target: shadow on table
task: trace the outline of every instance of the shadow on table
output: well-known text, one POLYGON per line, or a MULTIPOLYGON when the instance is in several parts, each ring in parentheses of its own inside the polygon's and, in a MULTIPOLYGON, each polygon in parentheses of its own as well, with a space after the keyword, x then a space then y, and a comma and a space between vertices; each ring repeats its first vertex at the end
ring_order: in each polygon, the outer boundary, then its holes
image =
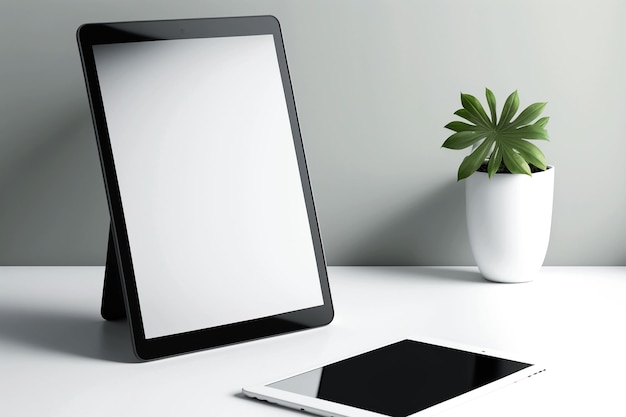
POLYGON ((110 361, 131 363, 138 362, 133 353, 128 323, 124 320, 113 322, 108 322, 97 317, 88 317, 70 312, 49 311, 39 310, 35 307, 31 310, 6 306, 0 306, 0 343, 5 342, 12 344, 22 345, 27 348, 33 348, 110 361))
POLYGON ((403 267, 380 267, 382 268, 392 270, 394 275, 401 275, 410 278, 432 279, 462 282, 470 282, 486 284, 489 283, 476 268, 471 270, 455 267, 419 267, 419 269, 412 267, 403 267))
POLYGON ((428 276, 435 277, 439 279, 448 280, 468 282, 474 282, 478 283, 487 284, 488 282, 482 275, 478 270, 466 270, 462 269, 441 267, 435 268, 429 268, 428 272, 428 276))

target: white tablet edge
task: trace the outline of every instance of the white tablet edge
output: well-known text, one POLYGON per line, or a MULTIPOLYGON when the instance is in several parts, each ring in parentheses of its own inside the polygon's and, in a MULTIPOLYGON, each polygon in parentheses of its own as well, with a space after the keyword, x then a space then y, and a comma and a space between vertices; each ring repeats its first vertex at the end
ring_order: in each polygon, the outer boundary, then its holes
MULTIPOLYGON (((346 359, 374 350, 377 347, 305 370, 263 384, 241 389, 244 394, 249 397, 317 415, 328 417, 389 417, 382 414, 321 399, 306 396, 270 387, 267 385, 346 359)), ((522 358, 491 349, 485 349, 463 344, 435 339, 407 337, 409 340, 462 350, 530 364, 530 366, 514 373, 455 397, 415 413, 407 417, 428 417, 506 386, 523 380, 545 371, 544 367, 527 358, 522 358)), ((384 344, 377 348, 381 348, 403 339, 384 344)))

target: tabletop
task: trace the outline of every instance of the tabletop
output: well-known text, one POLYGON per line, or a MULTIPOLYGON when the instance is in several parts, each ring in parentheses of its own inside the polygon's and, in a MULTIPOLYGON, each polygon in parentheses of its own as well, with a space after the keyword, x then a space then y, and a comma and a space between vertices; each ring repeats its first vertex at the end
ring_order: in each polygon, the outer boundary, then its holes
POLYGON ((0 415, 5 416, 237 416, 293 416, 301 413, 243 397, 240 388, 275 380, 408 337, 435 339, 536 358, 548 371, 442 412, 442 416, 615 415, 626 415, 626 404, 621 400, 626 384, 621 381, 626 372, 626 339, 623 322, 626 317, 626 267, 544 267, 535 281, 522 284, 496 284, 484 280, 475 267, 328 267, 336 319, 328 326, 150 362, 138 362, 133 356, 127 322, 106 322, 99 316, 104 267, 0 267, 0 415))

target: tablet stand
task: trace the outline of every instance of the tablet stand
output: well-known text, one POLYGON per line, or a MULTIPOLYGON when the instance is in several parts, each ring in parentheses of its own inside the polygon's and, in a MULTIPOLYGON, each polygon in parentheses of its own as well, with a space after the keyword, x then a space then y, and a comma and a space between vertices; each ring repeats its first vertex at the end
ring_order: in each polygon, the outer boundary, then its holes
POLYGON ((121 277, 119 271, 113 236, 112 227, 110 226, 109 232, 104 280, 103 293, 101 309, 101 314, 104 319, 109 320, 117 320, 126 318, 126 311, 122 289, 121 277))

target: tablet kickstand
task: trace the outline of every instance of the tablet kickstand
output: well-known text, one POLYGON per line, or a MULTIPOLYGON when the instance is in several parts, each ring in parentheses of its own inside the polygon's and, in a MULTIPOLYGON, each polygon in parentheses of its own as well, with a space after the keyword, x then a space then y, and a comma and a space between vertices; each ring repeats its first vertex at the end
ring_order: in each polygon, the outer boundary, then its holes
POLYGON ((116 255, 112 231, 112 227, 110 226, 109 232, 104 281, 101 311, 102 317, 107 320, 118 320, 126 318, 126 311, 122 289, 121 277, 119 272, 119 268, 116 255))

